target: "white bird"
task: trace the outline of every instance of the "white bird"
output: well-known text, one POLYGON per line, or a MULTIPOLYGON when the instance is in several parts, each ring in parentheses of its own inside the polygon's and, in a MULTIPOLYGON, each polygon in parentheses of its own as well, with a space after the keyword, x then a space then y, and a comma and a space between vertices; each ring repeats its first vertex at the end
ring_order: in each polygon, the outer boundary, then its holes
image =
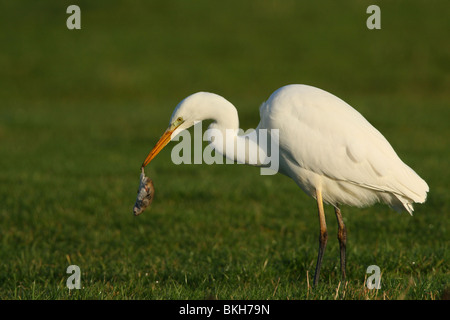
MULTIPOLYGON (((260 107, 261 121, 256 129, 279 129, 279 172, 293 179, 302 190, 317 201, 320 228, 319 249, 313 284, 317 285, 323 256, 328 237, 323 205, 324 202, 333 206, 337 217, 340 248, 341 276, 345 280, 346 272, 346 231, 339 205, 362 207, 379 202, 384 203, 398 211, 405 210, 412 214, 413 210, 413 203, 424 203, 429 189, 428 184, 400 159, 385 137, 376 129, 357 111, 348 104, 330 93, 311 86, 294 84, 282 87, 274 92, 260 107)), ((179 103, 172 114, 168 128, 148 155, 142 165, 143 169, 160 152, 162 148, 180 132, 203 120, 214 120, 209 127, 225 132, 233 128, 235 142, 247 136, 238 134, 239 122, 237 110, 228 100, 216 94, 204 92, 198 92, 187 97, 179 103)), ((212 140, 211 145, 222 155, 248 164, 248 158, 234 154, 230 155, 222 141, 212 140)), ((263 165, 258 161, 257 166, 263 165)))

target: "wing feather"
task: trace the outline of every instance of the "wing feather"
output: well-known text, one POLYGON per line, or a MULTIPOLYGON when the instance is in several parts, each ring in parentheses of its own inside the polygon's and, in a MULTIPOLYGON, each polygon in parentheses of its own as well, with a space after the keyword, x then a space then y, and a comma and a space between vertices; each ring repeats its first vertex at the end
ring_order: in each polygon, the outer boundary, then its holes
POLYGON ((366 188, 382 192, 388 192, 399 196, 400 201, 425 202, 428 185, 408 166, 403 162, 383 135, 375 128, 358 112, 345 102, 330 93, 313 87, 301 85, 290 85, 282 88, 275 92, 260 108, 261 118, 261 128, 280 128, 280 148, 290 159, 294 159, 298 166, 337 181, 343 181, 366 188))

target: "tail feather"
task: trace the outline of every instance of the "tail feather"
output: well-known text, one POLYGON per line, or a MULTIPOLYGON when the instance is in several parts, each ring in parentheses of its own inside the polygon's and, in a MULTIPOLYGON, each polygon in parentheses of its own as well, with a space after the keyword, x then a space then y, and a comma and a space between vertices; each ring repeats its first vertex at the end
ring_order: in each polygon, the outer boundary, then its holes
POLYGON ((407 210, 410 215, 412 215, 414 210, 413 205, 413 203, 424 203, 427 197, 427 193, 429 189, 428 185, 422 180, 425 184, 426 185, 426 189, 424 189, 423 193, 419 195, 415 193, 414 192, 414 197, 411 197, 404 195, 395 194, 395 196, 401 203, 403 207, 407 210))
POLYGON ((412 200, 405 197, 399 195, 395 195, 398 200, 400 201, 403 206, 404 210, 405 208, 412 217, 414 209, 413 206, 413 202, 412 200))
POLYGON ((409 166, 405 165, 405 170, 403 171, 401 176, 396 179, 396 187, 394 188, 398 191, 394 193, 396 198, 400 201, 403 207, 412 215, 414 210, 413 203, 422 203, 426 202, 427 194, 429 191, 429 187, 427 183, 412 169, 409 166))

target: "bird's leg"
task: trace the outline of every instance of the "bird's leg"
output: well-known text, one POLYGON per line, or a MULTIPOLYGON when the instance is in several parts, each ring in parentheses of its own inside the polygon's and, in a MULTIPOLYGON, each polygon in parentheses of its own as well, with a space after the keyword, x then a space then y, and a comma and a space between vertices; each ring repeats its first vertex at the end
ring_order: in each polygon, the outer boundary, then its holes
POLYGON ((316 190, 316 197, 318 206, 319 222, 320 228, 319 245, 319 249, 316 267, 314 278, 314 285, 315 287, 318 283, 320 272, 321 265, 328 237, 324 211, 321 190, 316 190))
POLYGON ((346 245, 347 233, 346 229, 341 212, 338 206, 335 207, 335 212, 338 224, 338 238, 340 246, 340 258, 341 276, 343 281, 345 281, 346 275, 346 245))

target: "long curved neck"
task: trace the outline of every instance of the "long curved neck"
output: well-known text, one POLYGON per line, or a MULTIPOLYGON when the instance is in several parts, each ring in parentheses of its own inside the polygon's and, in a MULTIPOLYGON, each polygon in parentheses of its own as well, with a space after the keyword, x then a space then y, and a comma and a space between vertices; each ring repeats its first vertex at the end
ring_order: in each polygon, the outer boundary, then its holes
POLYGON ((200 104, 200 109, 204 110, 203 120, 213 120, 215 127, 220 130, 231 129, 235 130, 239 129, 239 120, 237 111, 233 104, 221 96, 213 93, 202 92, 201 95, 202 99, 197 100, 195 104, 200 104))
POLYGON ((208 94, 208 103, 206 116, 204 120, 209 119, 214 120, 205 133, 206 138, 210 143, 210 148, 214 149, 222 155, 231 160, 255 166, 263 166, 267 156, 267 148, 261 148, 259 144, 260 138, 260 130, 250 130, 244 133, 242 129, 239 129, 239 120, 237 110, 231 103, 221 96, 214 94, 208 94))

